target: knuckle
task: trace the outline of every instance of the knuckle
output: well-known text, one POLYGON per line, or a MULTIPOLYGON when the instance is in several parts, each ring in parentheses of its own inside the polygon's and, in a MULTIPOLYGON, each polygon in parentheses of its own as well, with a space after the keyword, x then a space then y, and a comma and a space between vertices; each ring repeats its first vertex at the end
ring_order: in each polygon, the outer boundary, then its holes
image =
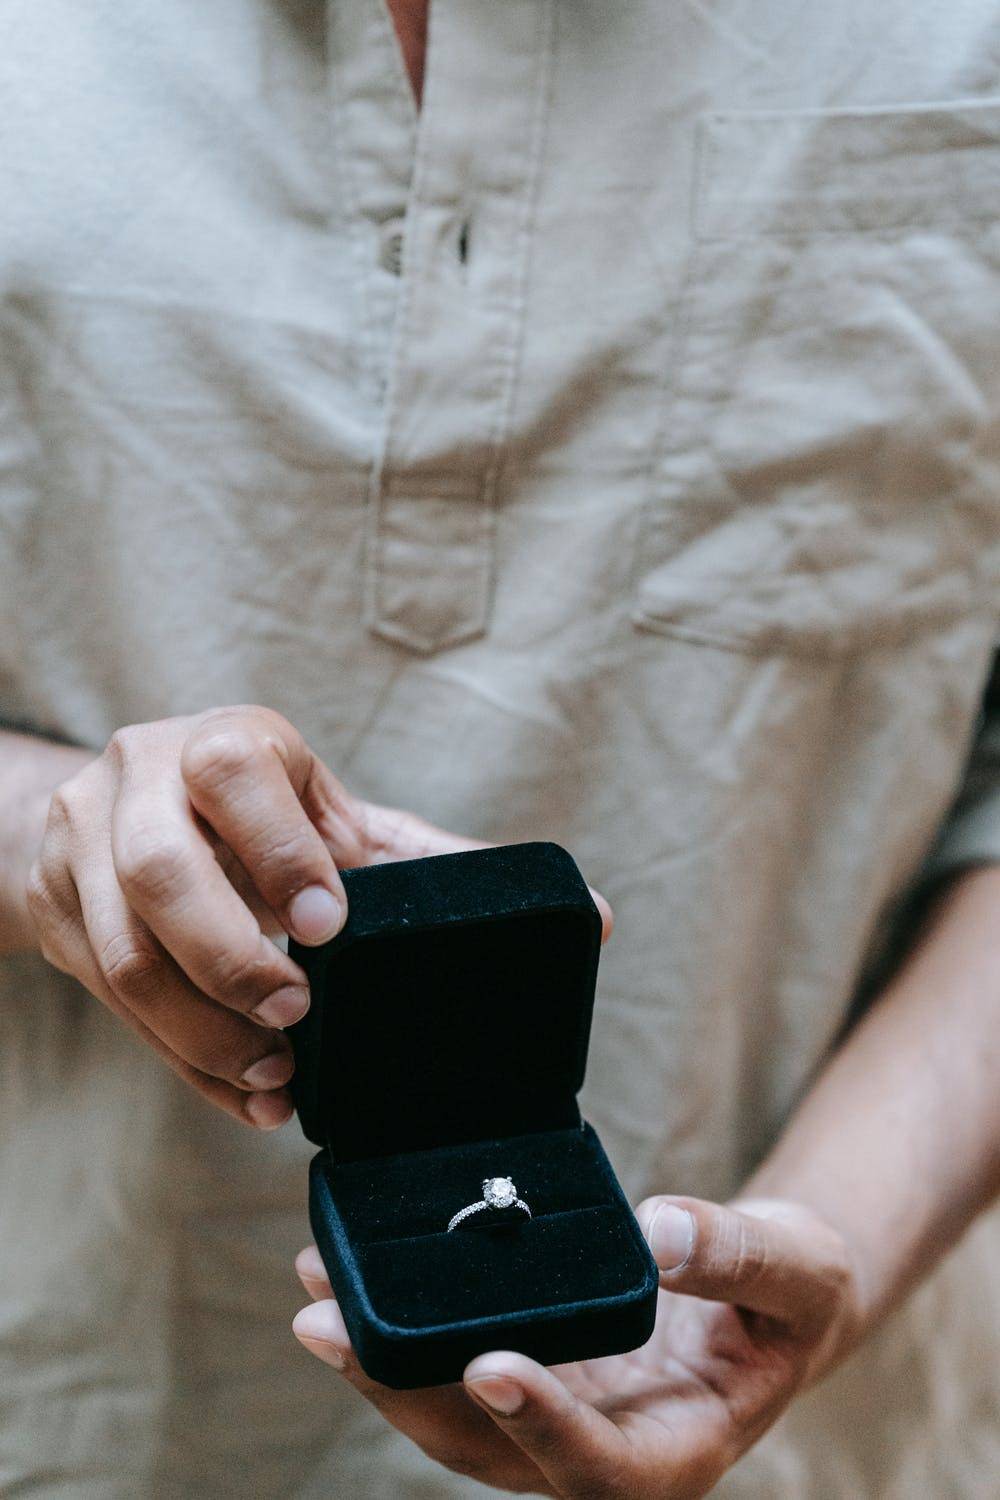
POLYGON ((155 720, 146 722, 132 723, 117 728, 109 738, 101 759, 110 764, 117 777, 149 759, 150 753, 159 754, 165 735, 171 728, 174 720, 155 720))
POLYGON ((81 833, 90 831, 101 810, 99 790, 95 792, 95 762, 91 762, 53 788, 48 797, 42 848, 56 844, 66 844, 81 833))
POLYGON ((325 879, 327 873, 326 862, 321 863, 317 858, 316 836, 310 825, 306 828, 298 828, 292 831, 274 829, 264 835, 258 848, 252 874, 272 888, 280 887, 289 897, 296 892, 305 881, 316 876, 319 865, 319 879, 325 879))
POLYGON ((124 836, 116 860, 116 869, 120 883, 125 891, 148 902, 155 903, 166 899, 177 889, 187 872, 188 861, 186 847, 181 839, 161 828, 140 826, 132 829, 124 836))
POLYGON ((275 959, 280 958, 279 950, 275 949, 273 958, 265 950, 261 943, 251 948, 232 951, 221 951, 211 960, 206 982, 213 991, 235 999, 256 1000, 276 987, 275 959))
POLYGON ((286 740, 298 737, 298 732, 290 722, 278 711, 268 707, 259 705, 253 705, 247 710, 270 736, 286 740))
POLYGON ((25 888, 25 900, 29 916, 34 925, 41 955, 46 962, 67 973, 68 967, 62 940, 71 921, 71 913, 60 898, 57 887, 51 883, 41 863, 36 860, 29 871, 25 888))
POLYGON ((248 723, 236 720, 220 721, 209 720, 192 732, 182 748, 181 763, 182 775, 187 785, 208 794, 217 793, 236 776, 244 773, 258 762, 262 751, 261 738, 248 723))
POLYGON ((56 787, 50 796, 47 821, 47 829, 60 831, 73 828, 77 822, 78 814, 77 796, 72 778, 56 787))
POLYGON ((768 1258, 765 1239, 756 1228, 744 1217, 740 1217, 734 1227, 731 1251, 734 1281, 740 1286, 749 1289, 759 1282, 768 1270, 768 1258))
POLYGON ((235 1082, 256 1059, 248 1055, 244 1057, 239 1048, 231 1044, 227 1045, 225 1039, 212 1031, 199 1033, 193 1050, 187 1055, 188 1062, 200 1072, 218 1079, 235 1082))
POLYGON ((147 993, 163 979, 163 961, 152 943, 135 933, 125 932, 117 934, 103 944, 97 956, 101 972, 113 990, 118 993, 135 997, 147 993))
POLYGON ((46 926, 56 904, 54 896, 40 862, 36 860, 30 868, 25 885, 25 899, 29 913, 40 928, 46 926))
POLYGON ((224 720, 233 720, 252 724, 256 732, 271 738, 296 737, 297 733, 290 721, 275 709, 259 704, 242 704, 219 711, 217 718, 224 720))
POLYGON ((50 879, 42 862, 37 859, 30 868, 25 885, 25 901, 30 916, 43 939, 63 925, 68 915, 68 910, 60 896, 58 886, 50 879))
POLYGON ((107 744, 106 751, 110 758, 119 764, 123 764, 130 759, 136 748, 142 733, 142 726, 135 724, 130 724, 118 728, 113 732, 107 744))

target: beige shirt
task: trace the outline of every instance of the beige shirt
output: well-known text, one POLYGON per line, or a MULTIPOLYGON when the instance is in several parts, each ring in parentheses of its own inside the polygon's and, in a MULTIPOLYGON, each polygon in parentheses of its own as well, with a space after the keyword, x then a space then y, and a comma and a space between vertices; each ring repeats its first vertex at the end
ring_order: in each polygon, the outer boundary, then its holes
MULTIPOLYGON (((654 1189, 725 1196, 767 1147, 834 1036, 895 904, 926 862, 959 787, 996 639, 1000 580, 1000 6, 927 0, 690 0, 434 0, 423 110, 418 114, 382 0, 36 1, 0 13, 0 714, 100 747, 118 724, 254 700, 284 711, 354 790, 486 839, 554 838, 568 846, 618 914, 603 966, 584 1104, 635 1199, 654 1189)), ((294 1343, 292 1254, 306 1241, 305 1144, 295 1126, 263 1139, 208 1111, 74 984, 28 958, 0 969, 0 1492, 70 1500, 473 1496, 479 1487, 435 1469, 294 1343)), ((848 1367, 797 1406, 718 1487, 725 1500, 993 1500, 999 1471, 1000 1225, 989 1220, 848 1367)), ((1000 850, 996 764, 986 756, 938 862, 1000 850)))

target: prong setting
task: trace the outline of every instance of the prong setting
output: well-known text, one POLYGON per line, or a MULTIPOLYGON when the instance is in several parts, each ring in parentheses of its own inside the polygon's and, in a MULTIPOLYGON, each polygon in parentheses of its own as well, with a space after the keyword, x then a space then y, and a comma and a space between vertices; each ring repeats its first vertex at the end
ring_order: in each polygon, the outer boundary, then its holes
POLYGON ((486 1210, 504 1210, 513 1207, 532 1219, 532 1213, 528 1204, 518 1196, 516 1187, 511 1177, 490 1177, 482 1180, 483 1197, 479 1201, 469 1204, 454 1215, 447 1225, 447 1232, 451 1232, 470 1217, 486 1210))
POLYGON ((517 1201, 517 1191, 511 1177, 494 1177, 485 1179, 482 1185, 484 1198, 491 1208, 502 1209, 512 1206, 517 1201))

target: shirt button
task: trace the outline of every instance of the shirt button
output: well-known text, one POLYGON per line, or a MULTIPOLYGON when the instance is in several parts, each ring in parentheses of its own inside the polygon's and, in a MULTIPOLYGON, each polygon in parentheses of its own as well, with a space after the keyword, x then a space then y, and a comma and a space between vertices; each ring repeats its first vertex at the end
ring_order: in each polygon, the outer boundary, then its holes
POLYGON ((396 276, 401 275, 403 261, 404 229, 401 220, 387 221, 382 227, 379 250, 379 262, 383 269, 396 276))

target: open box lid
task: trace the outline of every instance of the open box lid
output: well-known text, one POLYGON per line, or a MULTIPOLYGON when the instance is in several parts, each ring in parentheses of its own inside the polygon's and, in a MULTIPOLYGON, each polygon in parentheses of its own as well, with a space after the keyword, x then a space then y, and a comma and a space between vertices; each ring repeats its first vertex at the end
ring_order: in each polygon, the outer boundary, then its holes
POLYGON ((291 943, 290 952, 309 974, 312 999, 309 1013, 288 1031, 297 1058, 292 1093, 304 1132, 339 1162, 578 1125, 577 1096, 585 1071, 600 945, 601 918, 573 858, 558 845, 536 841, 342 871, 349 915, 342 933, 317 949, 291 943))

